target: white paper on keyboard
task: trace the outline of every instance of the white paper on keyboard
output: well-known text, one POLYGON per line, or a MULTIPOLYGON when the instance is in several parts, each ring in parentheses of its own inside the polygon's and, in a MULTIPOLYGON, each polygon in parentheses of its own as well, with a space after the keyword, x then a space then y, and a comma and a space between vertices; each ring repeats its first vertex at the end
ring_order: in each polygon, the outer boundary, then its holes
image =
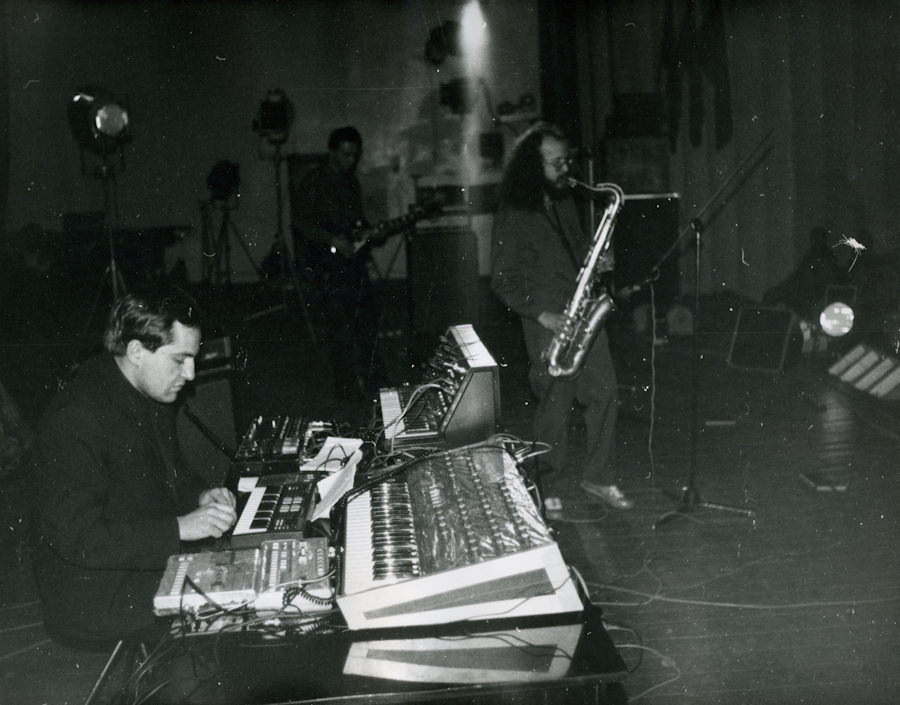
POLYGON ((315 457, 304 462, 300 467, 300 471, 331 472, 339 471, 353 454, 362 446, 362 440, 358 438, 348 438, 327 436, 321 448, 315 457))
POLYGON ((357 448, 342 469, 320 480, 317 484, 320 500, 315 509, 312 519, 314 521, 324 516, 328 516, 332 508, 341 498, 345 494, 353 488, 357 466, 362 457, 362 451, 357 448))
POLYGON ((239 478, 237 489, 239 493, 246 493, 250 492, 256 488, 258 480, 258 476, 252 476, 239 478))

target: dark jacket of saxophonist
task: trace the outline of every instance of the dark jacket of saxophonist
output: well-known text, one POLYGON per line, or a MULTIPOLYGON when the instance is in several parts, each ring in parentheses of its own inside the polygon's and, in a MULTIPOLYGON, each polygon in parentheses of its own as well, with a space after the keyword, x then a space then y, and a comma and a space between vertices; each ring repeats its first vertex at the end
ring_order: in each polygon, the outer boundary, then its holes
POLYGON ((548 210, 530 211, 513 208, 503 208, 497 213, 493 239, 491 288, 503 303, 520 316, 530 356, 534 353, 538 355, 545 350, 553 336, 551 332, 539 324, 537 319, 542 312, 563 312, 572 293, 578 272, 588 244, 583 233, 574 200, 570 197, 552 203, 548 210))
POLYGON ((534 417, 533 439, 550 447, 540 460, 557 472, 562 485, 574 484, 580 471, 582 486, 599 487, 623 507, 627 503, 615 485, 614 452, 617 411, 617 382, 605 329, 599 330, 578 373, 568 378, 551 377, 544 355, 575 291, 581 265, 591 245, 584 232, 568 181, 568 143, 556 127, 538 123, 520 137, 512 153, 501 187, 501 199, 493 230, 491 273, 492 290, 504 304, 520 316, 530 365, 527 379, 538 402, 534 417), (571 467, 568 456, 568 422, 576 402, 583 408, 586 432, 586 455, 578 462, 579 471, 571 467))

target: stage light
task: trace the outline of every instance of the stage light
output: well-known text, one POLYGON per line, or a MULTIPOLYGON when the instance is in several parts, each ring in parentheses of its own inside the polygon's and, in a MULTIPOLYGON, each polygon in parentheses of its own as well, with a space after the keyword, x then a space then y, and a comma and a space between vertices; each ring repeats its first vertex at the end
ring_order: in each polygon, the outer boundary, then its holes
POLYGON ((268 91, 266 98, 261 102, 256 120, 252 123, 254 130, 261 136, 266 138, 270 144, 283 144, 288 139, 294 116, 293 105, 282 89, 273 89, 268 91))
POLYGON ((461 20, 461 46, 466 56, 480 56, 486 42, 487 32, 487 26, 478 1, 473 0, 464 8, 461 20))
POLYGON ((117 262, 113 232, 118 210, 116 202, 116 189, 112 186, 117 173, 125 170, 124 144, 131 140, 128 111, 124 103, 117 101, 109 91, 95 86, 79 88, 69 103, 67 113, 72 134, 79 147, 80 164, 82 173, 103 180, 103 228, 105 232, 109 251, 109 263, 101 281, 101 291, 107 276, 111 285, 113 301, 117 299, 126 290, 126 286, 117 262), (92 160, 86 159, 86 152, 92 152, 100 158, 92 160), (111 158, 117 151, 118 159, 111 158))
POLYGON ((107 154, 120 147, 131 139, 129 128, 129 116, 127 108, 122 102, 116 101, 110 92, 102 88, 85 87, 79 89, 70 102, 68 108, 68 118, 73 136, 82 148, 101 154, 107 154))
POLYGON ((424 49, 424 54, 427 61, 435 66, 440 65, 449 56, 460 56, 461 52, 460 43, 460 24, 452 20, 448 20, 431 30, 424 49))
POLYGON ((209 189, 212 201, 226 202, 233 196, 238 195, 240 181, 239 170, 239 165, 229 161, 223 160, 218 162, 214 165, 207 178, 207 185, 209 189))
POLYGON ((842 302, 835 301, 826 305, 820 314, 819 319, 821 330, 827 335, 831 337, 841 337, 846 335, 852 330, 854 323, 854 311, 850 306, 842 302))

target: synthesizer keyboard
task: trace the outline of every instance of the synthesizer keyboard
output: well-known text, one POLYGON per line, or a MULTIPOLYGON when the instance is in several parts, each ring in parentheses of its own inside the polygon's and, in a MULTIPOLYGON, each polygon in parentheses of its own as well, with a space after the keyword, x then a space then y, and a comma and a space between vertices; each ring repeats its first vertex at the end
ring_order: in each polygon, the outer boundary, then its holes
POLYGON ((412 399, 414 388, 407 386, 398 388, 387 388, 380 390, 379 394, 383 421, 385 425, 385 437, 397 441, 404 440, 423 439, 427 440, 439 437, 440 421, 431 405, 427 404, 425 398, 421 395, 416 399, 412 399), (407 413, 402 412, 408 407, 407 413))
POLYGON ((338 604, 351 630, 581 611, 583 604, 557 546, 526 489, 512 457, 502 448, 480 444, 428 455, 412 463, 401 473, 349 498, 345 509, 338 604))
POLYGON ((446 444, 452 447, 480 441, 495 432, 500 413, 499 380, 497 364, 470 324, 450 326, 425 366, 425 372, 419 383, 380 390, 379 398, 385 440, 393 446, 417 444, 446 444))
POLYGON ((234 549, 258 546, 261 542, 278 538, 297 538, 301 537, 314 509, 316 494, 315 478, 311 476, 294 480, 270 484, 260 484, 250 492, 231 534, 230 546, 234 549))

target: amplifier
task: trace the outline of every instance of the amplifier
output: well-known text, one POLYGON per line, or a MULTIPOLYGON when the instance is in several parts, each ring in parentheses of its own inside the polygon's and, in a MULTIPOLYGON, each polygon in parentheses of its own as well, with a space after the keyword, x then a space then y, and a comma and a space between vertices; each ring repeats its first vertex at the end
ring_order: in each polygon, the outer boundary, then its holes
POLYGON ((233 370, 233 357, 231 339, 225 336, 204 341, 196 362, 196 369, 197 377, 200 378, 206 375, 224 372, 229 372, 233 370))
POLYGON ((794 362, 800 351, 800 333, 795 316, 789 309, 769 307, 741 307, 738 312, 727 361, 730 366, 737 369, 774 373, 778 373, 794 362))

